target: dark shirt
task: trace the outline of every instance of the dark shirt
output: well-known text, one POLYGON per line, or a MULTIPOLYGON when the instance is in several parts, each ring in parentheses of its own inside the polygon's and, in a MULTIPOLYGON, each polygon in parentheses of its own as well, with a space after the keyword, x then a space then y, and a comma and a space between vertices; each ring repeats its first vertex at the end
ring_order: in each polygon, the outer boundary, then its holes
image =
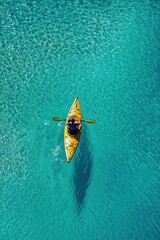
POLYGON ((74 131, 77 130, 78 124, 76 123, 68 123, 68 124, 70 131, 74 131))

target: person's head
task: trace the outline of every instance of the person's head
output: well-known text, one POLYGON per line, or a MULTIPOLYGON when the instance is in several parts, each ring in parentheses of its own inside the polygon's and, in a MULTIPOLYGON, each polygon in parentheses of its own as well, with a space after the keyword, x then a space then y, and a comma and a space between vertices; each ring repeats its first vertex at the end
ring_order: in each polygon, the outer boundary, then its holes
POLYGON ((72 124, 74 124, 75 120, 76 119, 72 119, 72 124))

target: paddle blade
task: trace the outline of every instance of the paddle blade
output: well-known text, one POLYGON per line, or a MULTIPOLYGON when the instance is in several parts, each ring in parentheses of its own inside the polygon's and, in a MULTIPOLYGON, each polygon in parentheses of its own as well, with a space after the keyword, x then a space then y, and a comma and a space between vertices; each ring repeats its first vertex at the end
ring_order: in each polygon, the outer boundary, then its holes
POLYGON ((58 117, 53 117, 52 120, 55 121, 63 121, 63 119, 58 117))
POLYGON ((95 120, 89 119, 91 120, 85 120, 85 122, 89 123, 93 123, 92 124, 97 122, 95 121, 97 120, 95 120))

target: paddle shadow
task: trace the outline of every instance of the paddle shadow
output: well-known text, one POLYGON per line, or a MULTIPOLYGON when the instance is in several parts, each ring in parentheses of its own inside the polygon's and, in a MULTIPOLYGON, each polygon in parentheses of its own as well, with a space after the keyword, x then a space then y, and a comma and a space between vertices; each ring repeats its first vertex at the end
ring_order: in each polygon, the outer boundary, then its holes
POLYGON ((87 192, 87 190, 90 184, 92 176, 93 156, 93 155, 90 142, 89 143, 89 138, 87 133, 87 129, 84 125, 79 147, 79 149, 77 158, 74 159, 74 168, 73 179, 75 199, 75 203, 78 213, 80 213, 83 207, 84 208, 85 206, 85 199, 87 192))

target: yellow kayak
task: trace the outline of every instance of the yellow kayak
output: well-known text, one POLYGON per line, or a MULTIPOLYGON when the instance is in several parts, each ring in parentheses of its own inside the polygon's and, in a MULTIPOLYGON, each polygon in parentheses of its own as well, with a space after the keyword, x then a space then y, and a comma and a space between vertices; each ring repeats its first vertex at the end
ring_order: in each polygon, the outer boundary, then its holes
POLYGON ((69 111, 66 121, 64 131, 64 145, 67 159, 68 163, 70 162, 76 150, 80 139, 82 128, 82 115, 80 105, 80 101, 79 103, 78 97, 76 97, 69 111), (74 120, 77 125, 77 131, 74 135, 69 132, 69 128, 68 123, 73 120, 71 119, 75 119, 74 120))

